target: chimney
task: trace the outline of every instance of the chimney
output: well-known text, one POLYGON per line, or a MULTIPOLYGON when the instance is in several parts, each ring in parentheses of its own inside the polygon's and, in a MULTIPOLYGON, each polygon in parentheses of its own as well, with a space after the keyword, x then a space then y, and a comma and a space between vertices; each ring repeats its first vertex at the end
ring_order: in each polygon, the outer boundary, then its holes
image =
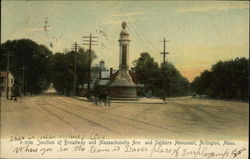
POLYGON ((101 71, 105 70, 105 63, 102 59, 99 63, 100 63, 100 69, 101 71))
POLYGON ((113 68, 111 66, 110 71, 110 78, 112 76, 113 72, 113 68))
POLYGON ((99 79, 103 78, 101 76, 101 74, 102 70, 99 70, 99 79))

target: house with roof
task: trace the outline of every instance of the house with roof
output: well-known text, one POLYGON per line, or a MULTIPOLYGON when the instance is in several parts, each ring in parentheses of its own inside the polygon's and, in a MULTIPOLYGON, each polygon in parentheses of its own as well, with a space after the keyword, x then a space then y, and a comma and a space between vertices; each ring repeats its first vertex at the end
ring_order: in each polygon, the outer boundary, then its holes
POLYGON ((1 71, 0 74, 0 90, 1 96, 6 97, 11 97, 11 91, 14 84, 14 78, 11 72, 1 71))
MULTIPOLYGON (((99 67, 99 70, 94 72, 91 72, 91 79, 90 86, 90 90, 99 90, 104 88, 109 90, 110 88, 109 89, 110 84, 114 81, 119 72, 119 70, 115 70, 112 68, 106 68, 105 63, 102 59, 99 63, 99 66, 98 63, 96 67, 99 67)), ((133 71, 129 70, 129 72, 128 72, 132 79, 132 80, 136 85, 138 91, 143 92, 144 92, 144 86, 143 84, 139 84, 138 78, 136 76, 133 71)), ((87 93, 87 84, 84 84, 83 87, 82 91, 80 93, 81 96, 84 96, 85 93, 87 93)))

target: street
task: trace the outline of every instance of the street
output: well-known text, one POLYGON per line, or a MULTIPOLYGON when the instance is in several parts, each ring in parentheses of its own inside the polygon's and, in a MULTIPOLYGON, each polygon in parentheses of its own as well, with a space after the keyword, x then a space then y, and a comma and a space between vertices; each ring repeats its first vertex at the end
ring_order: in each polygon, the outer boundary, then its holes
POLYGON ((142 99, 138 102, 126 102, 112 101, 111 106, 96 106, 94 103, 85 101, 80 98, 67 97, 58 95, 51 90, 41 95, 25 97, 22 101, 17 102, 1 98, 1 132, 2 138, 14 135, 60 135, 97 134, 106 138, 142 138, 195 139, 223 139, 227 140, 234 139, 243 140, 247 139, 248 133, 248 116, 249 110, 248 103, 217 100, 193 99, 191 97, 173 98, 168 98, 165 104, 159 99, 142 99))

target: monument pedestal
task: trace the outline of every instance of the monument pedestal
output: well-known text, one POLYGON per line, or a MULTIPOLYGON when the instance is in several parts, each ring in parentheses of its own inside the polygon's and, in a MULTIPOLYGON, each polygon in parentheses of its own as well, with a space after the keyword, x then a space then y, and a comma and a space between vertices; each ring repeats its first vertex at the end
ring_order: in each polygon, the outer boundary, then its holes
POLYGON ((111 90, 111 97, 112 99, 127 100, 137 100, 137 97, 136 86, 133 82, 131 78, 128 73, 128 70, 124 69, 119 70, 119 71, 117 76, 113 82, 110 86, 111 90))
POLYGON ((112 87, 111 90, 111 99, 114 100, 138 100, 136 92, 136 87, 131 87, 125 86, 123 87, 112 87))

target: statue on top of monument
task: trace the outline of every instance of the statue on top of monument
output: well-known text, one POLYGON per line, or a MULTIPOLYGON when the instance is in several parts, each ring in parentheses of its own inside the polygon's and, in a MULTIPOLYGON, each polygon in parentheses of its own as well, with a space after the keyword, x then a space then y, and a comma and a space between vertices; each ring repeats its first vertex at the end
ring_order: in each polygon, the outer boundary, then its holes
POLYGON ((127 24, 124 20, 122 23, 122 28, 125 29, 126 29, 127 24))
POLYGON ((127 27, 127 23, 124 21, 123 20, 122 24, 121 24, 123 29, 122 29, 120 34, 121 38, 128 38, 129 33, 128 32, 126 28, 127 27))

